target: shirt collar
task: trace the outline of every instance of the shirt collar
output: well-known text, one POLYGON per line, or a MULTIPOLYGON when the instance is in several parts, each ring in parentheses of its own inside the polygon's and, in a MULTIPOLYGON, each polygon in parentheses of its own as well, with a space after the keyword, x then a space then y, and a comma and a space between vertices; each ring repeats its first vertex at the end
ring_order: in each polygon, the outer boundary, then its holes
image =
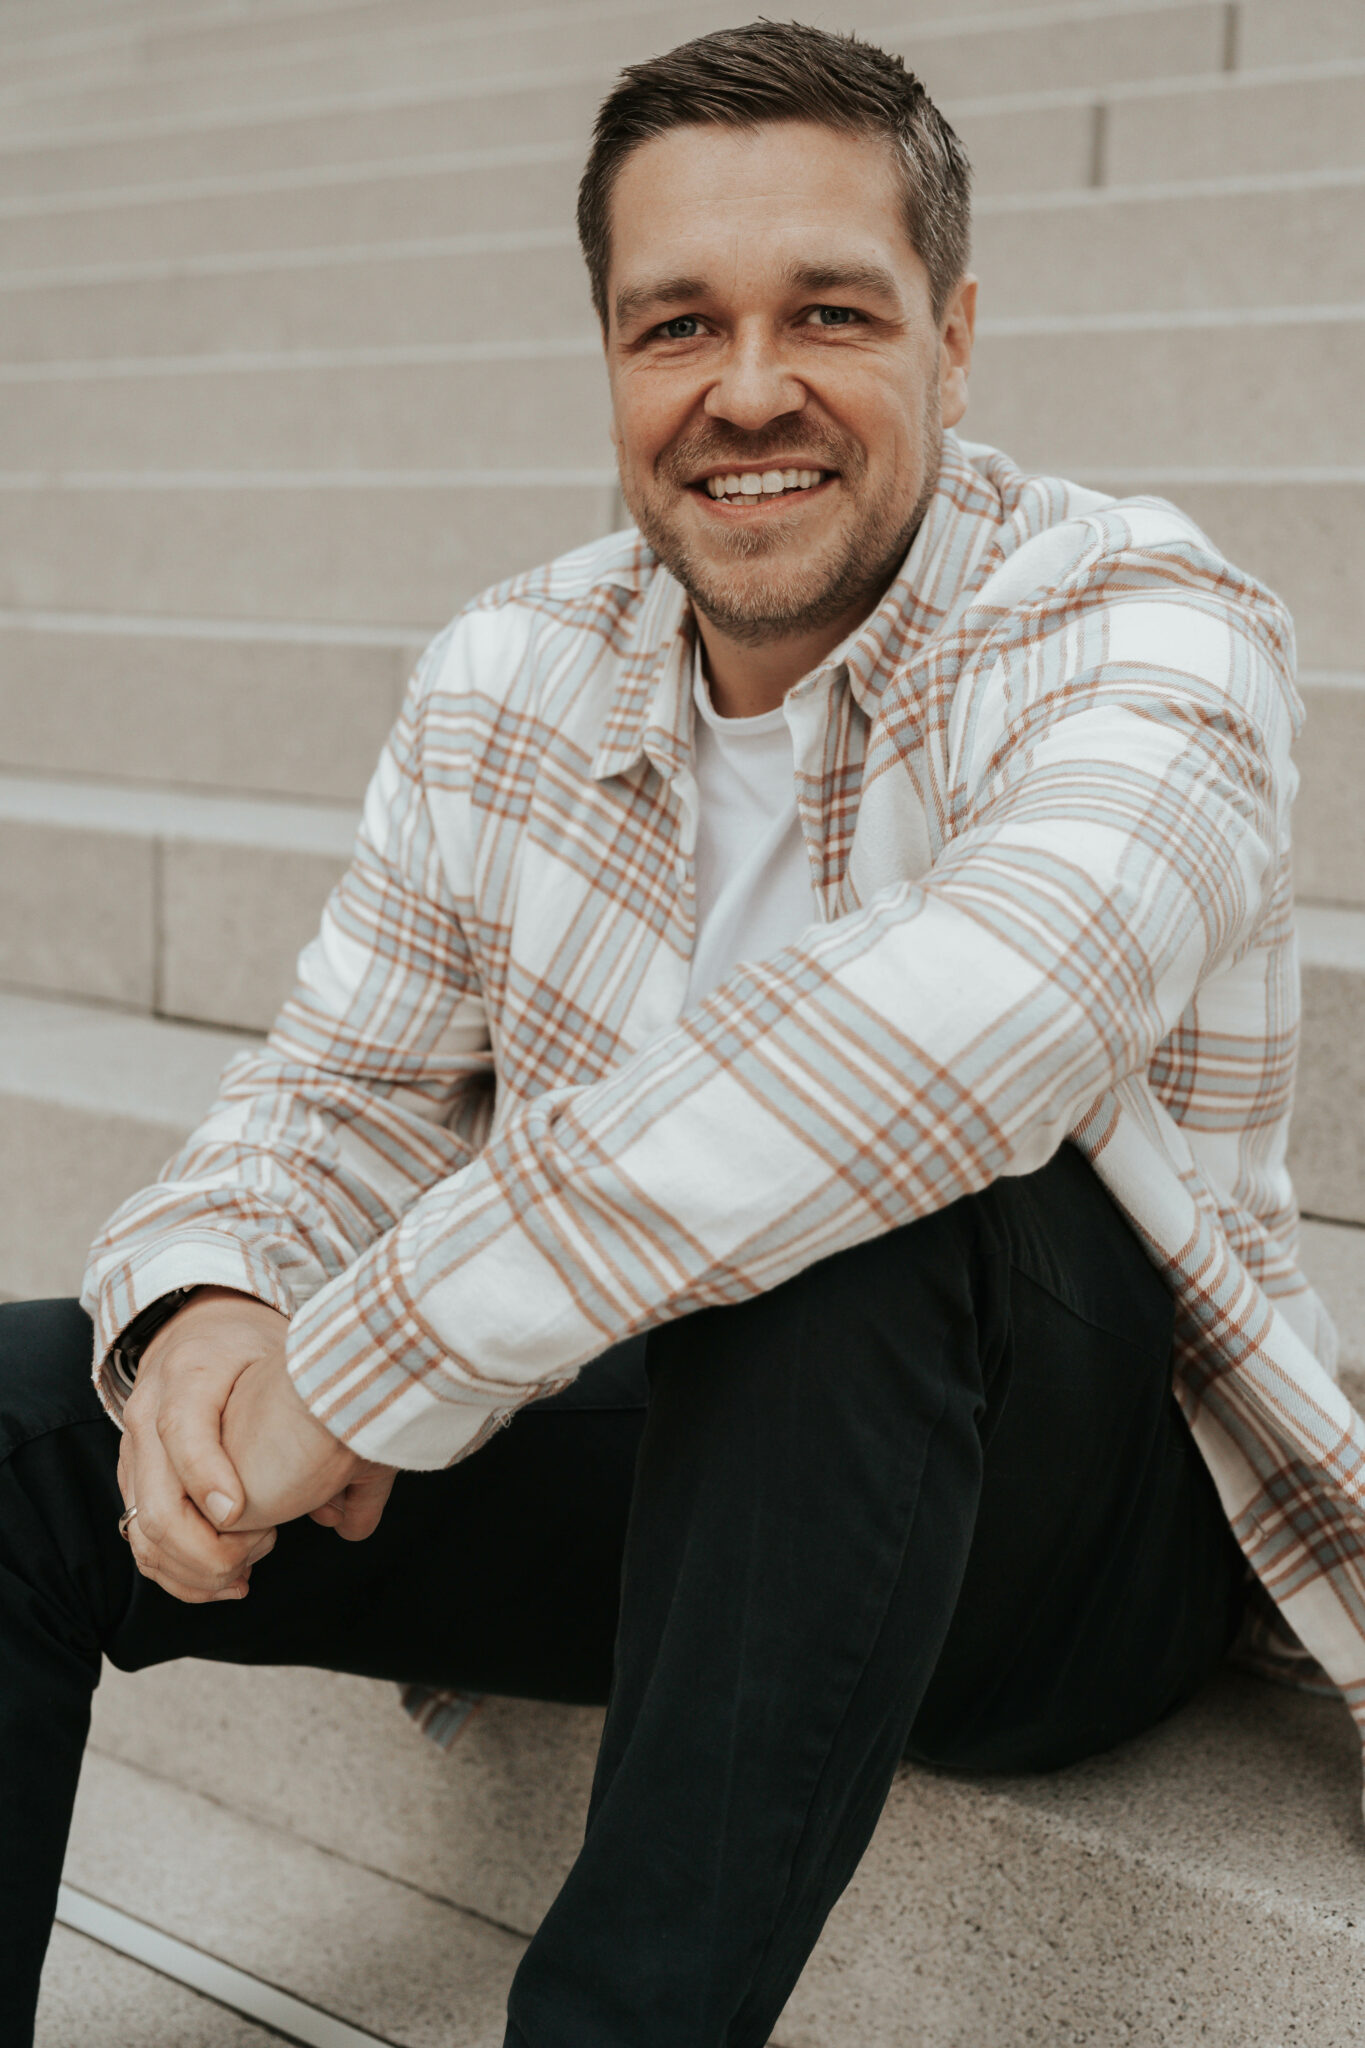
MULTIPOLYGON (((964 595, 979 584, 981 560, 997 538, 1002 511, 999 490, 972 464, 956 434, 945 433, 939 476, 927 512, 893 582, 872 614, 795 688, 804 694, 844 668, 856 702, 868 717, 874 714, 886 681, 942 629, 964 595)), ((667 778, 678 772, 691 754, 690 666, 695 628, 689 599, 669 571, 657 563, 647 581, 628 650, 620 661, 614 694, 592 771, 596 780, 627 771, 644 755, 667 778)))

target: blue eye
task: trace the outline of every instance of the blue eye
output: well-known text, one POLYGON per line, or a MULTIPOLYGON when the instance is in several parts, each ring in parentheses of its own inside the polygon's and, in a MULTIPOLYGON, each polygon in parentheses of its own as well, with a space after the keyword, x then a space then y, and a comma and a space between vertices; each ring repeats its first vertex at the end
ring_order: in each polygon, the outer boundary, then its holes
POLYGON ((672 340, 682 340, 694 338, 699 326, 698 316, 685 315, 675 317, 664 323, 659 330, 664 338, 672 340))
POLYGON ((853 323, 858 317, 854 309, 835 306, 821 306, 813 309, 818 317, 819 324, 830 326, 841 326, 853 323))

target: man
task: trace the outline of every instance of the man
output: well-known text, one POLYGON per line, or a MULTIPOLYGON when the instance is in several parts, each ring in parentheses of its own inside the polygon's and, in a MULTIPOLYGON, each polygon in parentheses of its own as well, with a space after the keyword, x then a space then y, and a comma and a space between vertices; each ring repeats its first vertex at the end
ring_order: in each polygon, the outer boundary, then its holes
POLYGON ((448 1725, 465 1690, 609 1703, 585 1844, 511 1988, 511 2048, 758 2048, 865 1846, 902 1754, 965 1769, 1052 1767, 1117 1742, 1173 1710, 1221 1660, 1239 1627, 1248 1558, 1332 1678, 1361 1698, 1359 1426, 1328 1377, 1330 1333, 1294 1264, 1295 1209, 1282 1161, 1297 1016, 1286 841, 1296 703, 1285 613, 1170 506, 1107 500, 960 444, 975 312, 962 149, 898 59, 811 29, 761 24, 708 37, 627 73, 601 110, 579 217, 605 347, 622 487, 637 527, 477 599, 427 653, 370 789, 355 855, 268 1044, 229 1067, 217 1105, 160 1182, 123 1206, 94 1249, 86 1290, 107 1423, 88 1384, 89 1326, 73 1303, 3 1312, 7 1482, 0 1494, 5 1792, 7 2010, 29 2013, 100 1653, 129 1669, 176 1655, 324 1665, 403 1680, 420 1715, 448 1725))

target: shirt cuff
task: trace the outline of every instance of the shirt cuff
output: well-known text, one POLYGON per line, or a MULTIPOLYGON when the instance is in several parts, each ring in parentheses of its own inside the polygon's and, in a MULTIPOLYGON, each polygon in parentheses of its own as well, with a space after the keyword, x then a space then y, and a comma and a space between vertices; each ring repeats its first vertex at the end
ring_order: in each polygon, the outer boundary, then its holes
POLYGON ((133 1386, 111 1356, 120 1335, 143 1310, 168 1293, 185 1287, 218 1286, 252 1296, 290 1318, 295 1305, 278 1273, 269 1261, 227 1232, 204 1230, 178 1233, 160 1245, 141 1248, 136 1257, 120 1263, 100 1277, 94 1297, 84 1302, 94 1324, 93 1382, 99 1398, 112 1419, 121 1425, 124 1403, 133 1386))
POLYGON ((295 1388, 316 1418, 360 1456, 406 1469, 441 1469, 477 1451, 526 1401, 561 1390, 573 1377, 517 1386, 490 1379, 450 1352, 418 1313, 401 1270, 401 1226, 391 1231, 310 1300, 292 1320, 286 1362, 295 1388))

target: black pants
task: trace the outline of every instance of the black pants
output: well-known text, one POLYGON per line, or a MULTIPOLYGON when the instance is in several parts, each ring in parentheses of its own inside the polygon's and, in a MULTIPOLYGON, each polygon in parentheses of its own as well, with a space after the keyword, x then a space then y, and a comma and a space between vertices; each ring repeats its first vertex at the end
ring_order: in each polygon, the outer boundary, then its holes
POLYGON ((354 1547, 305 1520, 286 1527, 244 1602, 185 1607, 137 1576, 117 1532, 116 1435, 89 1390, 90 1325, 70 1301, 0 1306, 0 2041, 26 2044, 101 1654, 127 1670, 186 1655, 246 1663, 295 1663, 527 1697, 609 1704, 583 1850, 519 1968, 509 2002, 508 2048, 760 2048, 866 1845, 901 1755, 968 1771, 1047 1769, 1101 1750, 1150 1725, 1186 1699, 1222 1657, 1236 1625, 1243 1565, 1170 1391, 1171 1301, 1086 1163, 1066 1146, 1047 1167, 819 1265, 760 1298, 678 1321, 598 1362, 563 1397, 529 1408, 478 1455, 444 1473, 401 1475, 377 1535, 354 1547))

